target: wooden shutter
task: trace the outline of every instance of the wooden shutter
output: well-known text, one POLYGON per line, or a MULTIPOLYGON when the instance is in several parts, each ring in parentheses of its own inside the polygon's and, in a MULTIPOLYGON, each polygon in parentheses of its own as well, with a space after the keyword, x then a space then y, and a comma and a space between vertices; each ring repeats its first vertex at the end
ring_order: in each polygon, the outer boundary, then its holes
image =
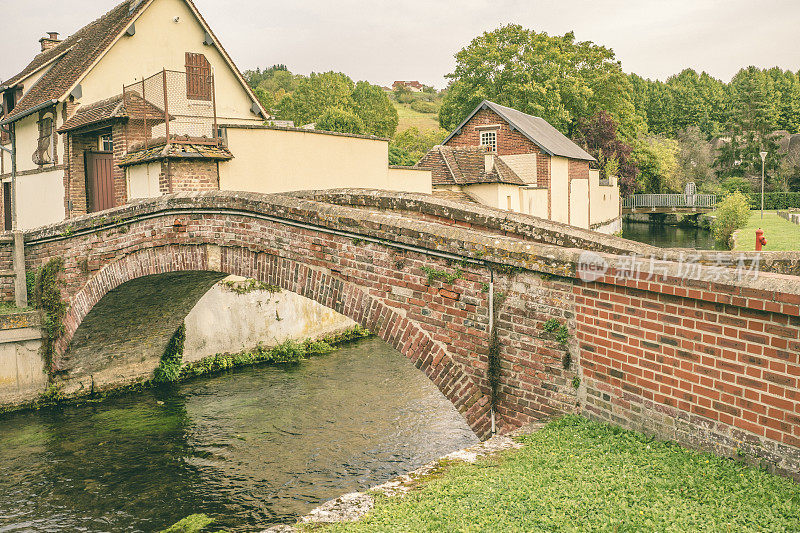
POLYGON ((211 80, 211 69, 210 64, 203 54, 186 52, 186 74, 187 98, 197 100, 211 100, 212 93, 211 80))

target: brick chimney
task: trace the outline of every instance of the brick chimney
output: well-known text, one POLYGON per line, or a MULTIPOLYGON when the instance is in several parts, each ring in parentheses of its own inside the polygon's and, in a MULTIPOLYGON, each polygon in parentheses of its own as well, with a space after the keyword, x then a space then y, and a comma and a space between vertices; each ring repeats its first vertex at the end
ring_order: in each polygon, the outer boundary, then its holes
POLYGON ((58 32, 48 32, 48 37, 44 37, 39 40, 41 47, 41 52, 44 52, 52 48, 62 41, 58 38, 59 34, 58 32))

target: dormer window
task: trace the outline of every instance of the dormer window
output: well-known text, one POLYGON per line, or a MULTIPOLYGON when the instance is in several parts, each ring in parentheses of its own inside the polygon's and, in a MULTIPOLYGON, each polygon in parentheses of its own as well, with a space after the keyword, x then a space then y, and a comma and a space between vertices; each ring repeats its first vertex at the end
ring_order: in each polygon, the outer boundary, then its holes
POLYGON ((497 136, 496 131, 484 131, 480 133, 480 146, 488 146, 491 152, 496 153, 497 151, 497 136))

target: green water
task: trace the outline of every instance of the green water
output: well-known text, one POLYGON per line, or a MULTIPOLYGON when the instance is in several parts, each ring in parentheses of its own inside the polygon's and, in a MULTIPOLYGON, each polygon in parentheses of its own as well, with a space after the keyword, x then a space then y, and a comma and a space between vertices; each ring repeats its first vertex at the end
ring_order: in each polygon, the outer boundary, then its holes
POLYGON ((721 250, 726 248, 716 243, 711 230, 695 227, 687 227, 628 221, 624 219, 623 224, 622 237, 631 240, 644 243, 663 248, 688 248, 702 250, 721 250))
POLYGON ((374 485, 477 440, 458 413, 425 376, 406 359, 380 340, 367 338, 334 353, 290 366, 249 368, 184 383, 169 390, 151 391, 90 405, 11 415, 0 421, 0 531, 157 531, 192 513, 204 512, 218 519, 214 527, 234 531, 257 531, 273 523, 290 522, 326 499, 374 485))

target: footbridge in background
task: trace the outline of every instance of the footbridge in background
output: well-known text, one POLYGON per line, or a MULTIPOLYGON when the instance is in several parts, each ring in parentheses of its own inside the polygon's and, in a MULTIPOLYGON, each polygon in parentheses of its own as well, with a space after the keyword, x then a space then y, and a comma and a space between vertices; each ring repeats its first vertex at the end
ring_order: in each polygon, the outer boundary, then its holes
MULTIPOLYGON (((421 195, 361 190, 339 190, 275 195, 221 192, 171 194, 23 233, 26 268, 33 271, 57 257, 64 260, 62 295, 67 307, 63 334, 51 341, 54 351, 49 378, 67 394, 88 394, 137 379, 143 370, 154 369, 171 337, 200 297, 217 281, 231 274, 252 278, 310 298, 357 321, 411 360, 452 402, 480 437, 506 430, 537 419, 573 412, 731 455, 743 449, 787 471, 800 472, 800 253, 767 252, 761 255, 708 252, 695 253, 688 269, 685 251, 667 251, 533 217, 421 195), (760 274, 741 277, 733 268, 737 266, 760 274)), ((0 240, 0 269, 11 269, 11 244, 0 240)), ((13 285, 5 285, 3 297, 13 302, 13 285)), ((714 201, 702 199, 694 208, 711 209, 714 201)))
POLYGON ((709 213, 716 208, 717 196, 712 194, 634 194, 622 199, 622 214, 642 213, 647 214, 656 213, 660 214, 675 213, 692 214, 709 213))

